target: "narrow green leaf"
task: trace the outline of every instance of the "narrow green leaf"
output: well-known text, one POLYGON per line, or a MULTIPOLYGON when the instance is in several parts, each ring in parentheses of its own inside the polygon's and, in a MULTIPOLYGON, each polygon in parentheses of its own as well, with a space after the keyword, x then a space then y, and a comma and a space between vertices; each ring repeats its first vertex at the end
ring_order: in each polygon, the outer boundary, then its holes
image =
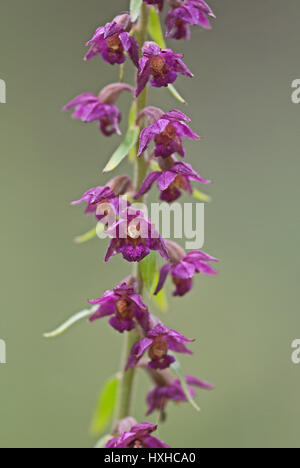
POLYGON ((106 435, 100 439, 97 443, 94 448, 97 449, 105 448, 105 447, 107 444, 112 438, 112 436, 110 435, 106 435))
POLYGON ((64 323, 52 332, 46 333, 43 336, 46 338, 53 338, 58 336, 62 334, 72 326, 79 321, 92 315, 98 309, 98 305, 91 308, 84 310, 74 315, 64 323))
POLYGON ((139 127, 135 126, 128 129, 127 133, 124 140, 112 156, 108 163, 103 171, 105 173, 113 171, 123 160, 129 153, 132 148, 134 147, 137 142, 139 134, 139 127))
POLYGON ((104 431, 111 421, 112 420, 116 404, 119 384, 119 377, 115 376, 106 382, 99 396, 97 407, 92 421, 91 428, 91 432, 96 435, 104 431))
POLYGON ((166 48, 166 44, 160 20, 160 17, 156 8, 151 6, 150 10, 148 24, 148 31, 153 40, 158 44, 161 49, 165 49, 166 48))
POLYGON ((140 11, 142 6, 143 0, 131 0, 130 3, 130 13, 132 22, 135 22, 138 18, 140 14, 140 11))
POLYGON ((144 258, 140 264, 141 272, 144 284, 147 291, 151 294, 153 289, 153 283, 154 279, 157 275, 157 263, 156 252, 152 251, 148 256, 144 258))
POLYGON ((186 381, 184 375, 180 362, 176 359, 176 360, 171 366, 171 367, 179 379, 180 381, 185 394, 188 401, 193 407, 197 412, 201 411, 191 395, 186 381))
POLYGON ((175 98, 176 99, 183 104, 186 104, 186 102, 184 98, 183 98, 172 84, 169 84, 168 87, 168 89, 170 92, 175 98))
POLYGON ((90 240, 91 240, 97 236, 97 227, 94 228, 86 233, 82 235, 75 237, 74 242, 77 244, 82 244, 87 242, 90 240))
POLYGON ((129 113, 128 122, 128 126, 129 128, 134 127, 136 126, 137 112, 137 103, 135 99, 130 109, 129 113))
MULTIPOLYGON (((136 123, 137 115, 137 103, 138 102, 134 101, 131 107, 129 114, 128 120, 128 124, 129 128, 134 127, 135 127, 136 123)), ((131 163, 134 163, 136 161, 137 153, 137 149, 135 144, 129 152, 129 159, 131 163)))
POLYGON ((201 192, 197 190, 194 190, 193 193, 193 197, 203 202, 209 202, 211 201, 211 197, 208 195, 201 192))

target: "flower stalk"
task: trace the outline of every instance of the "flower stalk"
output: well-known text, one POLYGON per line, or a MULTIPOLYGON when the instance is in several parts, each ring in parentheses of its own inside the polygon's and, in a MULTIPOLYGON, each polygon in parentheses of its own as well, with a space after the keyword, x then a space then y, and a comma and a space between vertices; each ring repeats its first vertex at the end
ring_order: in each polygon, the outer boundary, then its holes
MULTIPOLYGON (((134 392, 134 387, 136 368, 129 369, 126 373, 124 370, 130 355, 131 350, 139 338, 135 329, 124 335, 124 342, 121 359, 121 377, 119 387, 115 418, 114 424, 123 419, 131 415, 131 410, 134 392)), ((149 9, 148 5, 143 3, 135 34, 140 50, 147 38, 147 33, 149 9)), ((134 176, 134 186, 138 189, 146 176, 148 171, 148 165, 144 157, 135 159, 134 176)), ((143 281, 141 271, 140 263, 133 264, 133 277, 137 278, 138 284, 138 294, 143 295, 143 281)), ((137 116, 147 105, 148 89, 146 87, 137 99, 137 116)), ((143 117, 139 123, 140 131, 144 129, 145 122, 143 117)), ((142 203, 145 197, 142 196, 138 201, 142 203)), ((136 150, 136 154, 138 153, 139 143, 137 143, 136 150)))

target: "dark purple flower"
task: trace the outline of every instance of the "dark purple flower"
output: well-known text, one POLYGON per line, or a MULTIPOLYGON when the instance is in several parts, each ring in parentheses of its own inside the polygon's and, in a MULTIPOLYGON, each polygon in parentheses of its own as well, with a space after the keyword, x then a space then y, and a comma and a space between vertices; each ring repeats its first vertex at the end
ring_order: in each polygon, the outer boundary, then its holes
POLYGON ((148 351, 150 359, 148 366, 151 369, 165 369, 175 362, 175 358, 168 354, 168 350, 180 353, 189 354, 193 354, 185 345, 185 343, 195 341, 188 339, 176 331, 168 328, 160 323, 147 333, 146 337, 138 341, 132 348, 126 368, 128 370, 135 367, 146 352, 148 351))
POLYGON ((74 99, 63 108, 63 112, 75 107, 75 111, 73 114, 73 119, 78 119, 85 123, 90 122, 99 121, 99 125, 100 129, 104 135, 109 136, 115 133, 121 135, 119 124, 121 120, 121 114, 118 108, 114 105, 101 103, 98 97, 91 93, 83 93, 74 99))
POLYGON ((118 437, 112 439, 107 443, 106 448, 170 448, 167 444, 152 436, 151 434, 157 430, 157 426, 148 422, 144 422, 132 427, 129 432, 124 432, 118 437))
POLYGON ((160 11, 162 11, 164 4, 164 0, 144 0, 144 2, 150 5, 158 5, 160 11))
POLYGON ((168 251, 171 261, 171 263, 165 265, 161 268, 159 281, 156 289, 155 294, 159 293, 163 287, 168 276, 170 274, 176 289, 173 295, 176 296, 183 296, 191 290, 193 286, 193 277, 197 274, 216 275, 217 271, 210 266, 208 262, 217 262, 219 260, 201 251, 190 251, 187 255, 179 245, 169 241, 167 243, 168 251))
POLYGON ((161 171, 153 171, 146 177, 135 197, 137 200, 150 190, 153 184, 157 182, 158 189, 161 191, 160 199, 169 203, 170 203, 178 199, 181 195, 181 191, 184 190, 191 194, 193 193, 191 181, 197 181, 206 184, 210 184, 211 181, 203 179, 192 167, 191 165, 181 162, 177 162, 174 158, 170 158, 170 162, 166 159, 161 160, 161 166, 164 167, 164 162, 167 162, 165 169, 161 171))
POLYGON ((125 281, 111 291, 107 291, 100 299, 93 300, 89 300, 89 303, 93 305, 99 305, 98 310, 88 319, 92 322, 100 318, 108 316, 112 316, 109 321, 110 325, 118 331, 122 333, 125 331, 132 331, 136 326, 136 320, 142 328, 146 334, 149 329, 150 319, 148 308, 143 302, 141 296, 137 294, 134 287, 126 283, 125 281))
POLYGON ((155 156, 165 158, 170 156, 176 152, 183 157, 185 156, 185 152, 182 141, 184 137, 195 140, 199 140, 200 138, 197 134, 193 132, 185 122, 189 123, 191 120, 183 113, 177 110, 173 110, 162 115, 155 123, 147 127, 141 132, 140 139, 140 143, 138 156, 144 153, 150 144, 150 143, 154 138, 155 148, 155 156))
POLYGON ((110 202, 116 198, 114 192, 107 186, 100 186, 91 189, 84 193, 82 197, 78 200, 72 202, 72 205, 77 205, 86 201, 87 205, 85 210, 85 214, 94 213, 96 212, 98 204, 102 202, 110 202))
MULTIPOLYGON (((181 383, 179 379, 175 379, 163 386, 158 385, 154 389, 150 391, 147 397, 148 410, 147 415, 152 414, 155 410, 159 410, 165 419, 165 408, 169 401, 180 402, 186 402, 187 398, 181 383)), ((192 376, 186 375, 185 379, 188 385, 190 394, 194 398, 196 394, 194 387, 196 387, 208 390, 212 390, 214 387, 209 383, 198 379, 192 376)))
POLYGON ((134 94, 134 90, 130 85, 123 83, 114 83, 105 87, 97 96, 91 93, 84 93, 78 96, 65 106, 62 111, 65 111, 75 107, 75 111, 73 114, 73 118, 78 119, 85 123, 90 122, 99 121, 99 125, 100 129, 105 136, 110 136, 114 133, 121 134, 119 126, 121 119, 121 114, 118 108, 114 105, 121 92, 128 91, 134 94))
POLYGON ((100 186, 91 189, 84 193, 82 197, 79 200, 72 202, 72 205, 77 205, 86 201, 87 205, 85 210, 85 214, 94 213, 96 218, 100 221, 110 213, 108 212, 112 209, 115 214, 119 214, 120 196, 128 193, 129 195, 133 190, 133 185, 131 179, 126 175, 122 176, 118 176, 109 181, 106 186, 100 186))
POLYGON ((215 19, 215 16, 211 8, 202 0, 171 0, 170 2, 173 8, 169 12, 166 18, 167 31, 166 32, 166 37, 171 37, 174 39, 190 39, 190 26, 194 25, 198 25, 206 29, 211 29, 211 25, 208 16, 215 19))
POLYGON ((87 45, 91 46, 89 51, 85 57, 85 60, 88 60, 99 54, 100 54, 103 60, 111 64, 121 64, 125 62, 125 52, 127 52, 134 64, 138 67, 139 53, 139 48, 137 42, 129 33, 132 26, 129 14, 125 14, 116 17, 112 23, 108 23, 104 26, 97 29, 94 35, 87 45))
POLYGON ((120 214, 120 219, 106 231, 112 237, 105 259, 106 263, 111 257, 120 253, 122 254, 124 259, 130 262, 139 262, 149 254, 152 249, 158 251, 163 258, 168 259, 168 255, 164 240, 161 237, 149 219, 146 219, 141 211, 137 211, 130 208, 120 214))
POLYGON ((139 65, 137 81, 137 90, 136 94, 138 97, 147 84, 152 75, 151 85, 155 87, 165 87, 174 82, 177 78, 178 74, 180 74, 191 77, 194 76, 182 61, 183 55, 174 53, 171 49, 162 49, 154 42, 146 42, 143 47, 142 52, 143 53, 142 57, 139 61, 139 65))

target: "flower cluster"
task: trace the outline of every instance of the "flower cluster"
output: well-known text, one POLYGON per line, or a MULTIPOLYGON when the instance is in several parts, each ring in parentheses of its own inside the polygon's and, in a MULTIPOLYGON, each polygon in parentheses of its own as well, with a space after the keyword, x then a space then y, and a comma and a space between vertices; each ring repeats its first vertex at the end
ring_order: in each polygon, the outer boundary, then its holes
MULTIPOLYGON (((186 402, 196 395, 196 388, 211 390, 212 385, 188 374, 183 380, 173 375, 178 354, 192 355, 188 345, 194 341, 166 325, 152 315, 143 298, 143 272, 141 264, 151 252, 157 252, 165 263, 156 273, 159 279, 154 295, 162 290, 168 276, 172 278, 175 288, 174 296, 183 296, 192 290, 194 276, 199 274, 216 275, 216 270, 210 265, 218 260, 202 251, 185 252, 178 244, 163 239, 149 218, 131 203, 135 200, 141 200, 156 182, 161 200, 170 203, 178 199, 183 191, 193 195, 192 183, 210 184, 210 180, 204 179, 189 163, 180 161, 176 155, 185 157, 184 139, 199 140, 200 136, 190 128, 191 119, 176 108, 166 112, 158 108, 145 105, 140 95, 148 84, 155 88, 166 87, 175 82, 179 74, 192 78, 193 74, 182 60, 183 56, 168 48, 162 48, 155 42, 139 39, 146 35, 148 11, 151 7, 157 16, 163 9, 165 0, 144 0, 139 13, 144 19, 133 23, 129 13, 124 13, 98 29, 87 43, 89 47, 85 60, 98 56, 111 65, 122 65, 128 56, 134 65, 136 77, 136 87, 123 82, 108 84, 98 95, 88 92, 76 97, 62 109, 74 109, 73 117, 84 122, 97 122, 102 133, 107 136, 120 135, 121 112, 115 104, 123 91, 129 92, 140 112, 133 125, 140 129, 135 155, 137 171, 141 162, 148 170, 138 174, 134 183, 128 175, 117 176, 104 185, 92 188, 85 192, 79 200, 74 201, 71 205, 86 204, 85 213, 91 214, 99 221, 110 239, 105 261, 119 254, 128 262, 137 264, 133 274, 111 289, 103 293, 100 298, 88 301, 93 306, 89 322, 107 317, 112 328, 120 333, 131 333, 136 338, 132 347, 127 350, 126 364, 121 376, 143 367, 156 384, 147 397, 147 416, 158 410, 165 419, 168 401, 186 402), (153 153, 149 157, 148 150, 154 145, 153 153), (155 170, 150 170, 152 162, 156 165, 155 170), (111 214, 113 222, 109 222, 111 214)), ((203 0, 167 0, 170 7, 166 19, 166 36, 176 39, 190 38, 190 26, 199 25, 206 29, 211 27, 209 19, 214 17, 212 10, 203 0)), ((152 435, 158 427, 148 422, 137 424, 126 406, 127 418, 120 418, 106 448, 167 448, 166 444, 152 435)), ((131 392, 132 388, 126 388, 126 392, 120 391, 119 398, 131 392)), ((124 385, 124 377, 119 386, 124 385)))

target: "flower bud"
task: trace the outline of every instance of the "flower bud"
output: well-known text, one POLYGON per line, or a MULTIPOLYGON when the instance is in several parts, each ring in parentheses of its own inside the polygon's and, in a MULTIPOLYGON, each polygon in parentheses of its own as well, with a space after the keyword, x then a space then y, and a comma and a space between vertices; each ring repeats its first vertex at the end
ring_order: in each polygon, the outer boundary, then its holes
POLYGON ((137 421, 132 417, 128 417, 118 422, 113 432, 114 435, 120 435, 125 432, 130 432, 131 428, 137 425, 137 421))
POLYGON ((151 106, 149 106, 145 108, 139 113, 137 120, 138 125, 140 121, 145 116, 151 125, 155 124, 157 120, 161 119, 164 114, 164 112, 159 108, 151 106))
POLYGON ((122 195, 129 194, 133 193, 134 189, 133 183, 130 177, 126 175, 120 175, 122 176, 117 176, 110 181, 109 181, 107 185, 114 193, 117 197, 122 195))
POLYGON ((165 242, 171 262, 174 263, 178 263, 182 261, 186 254, 186 253, 183 248, 176 243, 172 241, 166 240, 165 242))
POLYGON ((134 88, 131 86, 127 84, 123 83, 114 83, 109 85, 102 89, 98 96, 99 101, 103 104, 114 104, 119 97, 122 92, 125 91, 129 91, 134 96, 135 92, 134 88))
POLYGON ((128 13, 124 13, 124 14, 116 16, 113 21, 123 28, 125 32, 130 32, 132 27, 132 24, 130 16, 128 13))

